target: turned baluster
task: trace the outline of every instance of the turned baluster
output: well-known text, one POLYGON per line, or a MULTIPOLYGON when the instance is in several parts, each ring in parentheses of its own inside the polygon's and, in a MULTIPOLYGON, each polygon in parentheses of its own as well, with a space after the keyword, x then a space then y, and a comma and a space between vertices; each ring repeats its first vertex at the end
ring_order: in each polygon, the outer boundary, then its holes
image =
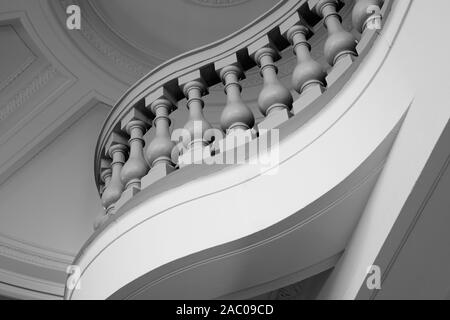
POLYGON ((353 34, 345 30, 342 25, 342 17, 337 13, 338 1, 336 0, 320 0, 315 7, 318 15, 324 19, 324 24, 328 31, 328 37, 325 43, 324 50, 325 57, 330 65, 333 66, 341 59, 347 56, 353 57, 357 56, 356 49, 357 42, 353 34))
POLYGON ((225 92, 227 96, 227 103, 221 115, 221 128, 228 134, 240 131, 245 131, 253 128, 255 121, 254 116, 251 110, 242 100, 241 95, 242 86, 240 85, 239 80, 243 78, 243 73, 240 67, 237 64, 224 67, 220 72, 220 76, 225 86, 225 92))
POLYGON ((352 13, 352 22, 354 27, 359 33, 363 33, 367 29, 381 29, 381 21, 382 17, 380 13, 383 4, 383 0, 356 0, 352 13))
POLYGON ((203 81, 199 80, 192 80, 183 85, 183 91, 187 99, 187 107, 189 111, 189 119, 184 127, 189 133, 189 137, 183 143, 187 150, 192 149, 201 148, 207 146, 209 142, 205 138, 205 132, 212 127, 210 124, 205 118, 203 113, 204 103, 202 97, 208 93, 207 88, 203 81))
POLYGON ((110 180, 106 188, 103 193, 102 197, 102 201, 103 205, 106 210, 106 214, 110 214, 114 213, 114 206, 117 201, 120 198, 124 188, 124 185, 121 180, 120 175, 123 166, 125 162, 126 153, 128 148, 125 144, 120 144, 118 143, 111 146, 108 151, 109 155, 112 160, 112 172, 110 180))
POLYGON ((111 168, 107 168, 103 169, 100 176, 103 183, 100 194, 103 195, 104 192, 109 185, 111 180, 112 172, 111 168))
POLYGON ((126 121, 125 128, 124 128, 130 137, 129 141, 130 149, 129 157, 121 171, 121 182, 125 185, 126 191, 136 188, 136 190, 141 190, 141 178, 147 174, 149 170, 149 166, 144 157, 144 141, 143 136, 148 126, 147 123, 135 116, 134 116, 130 122, 126 121))
POLYGON ((297 58, 297 64, 293 72, 292 79, 292 84, 294 89, 301 95, 309 86, 316 85, 320 85, 321 87, 325 87, 326 79, 325 81, 327 75, 323 67, 311 57, 311 47, 307 40, 307 38, 310 33, 309 29, 302 25, 295 25, 289 29, 286 36, 290 43, 292 44, 294 53, 297 58))
POLYGON ((149 108, 155 116, 153 121, 153 125, 155 128, 155 136, 146 150, 145 155, 146 160, 151 168, 149 174, 144 177, 141 182, 143 188, 162 178, 174 170, 174 164, 172 158, 172 152, 175 146, 175 142, 171 141, 170 130, 171 121, 169 115, 174 108, 174 103, 162 96, 155 100, 150 104, 149 108))
POLYGON ((260 73, 264 80, 264 86, 258 97, 258 106, 263 115, 267 117, 273 113, 279 111, 284 111, 288 112, 292 107, 293 99, 290 92, 279 80, 277 76, 278 70, 274 62, 278 55, 277 51, 270 47, 265 47, 256 51, 254 58, 260 69, 260 73))
MULTIPOLYGON (((101 172, 100 178, 103 183, 100 194, 103 196, 104 192, 109 185, 111 180, 112 172, 111 167, 107 168, 104 168, 101 172)), ((109 216, 104 213, 106 212, 102 212, 101 214, 97 216, 93 224, 94 230, 96 230, 106 221, 108 217, 109 216)), ((109 161, 109 166, 111 166, 111 164, 109 161)))

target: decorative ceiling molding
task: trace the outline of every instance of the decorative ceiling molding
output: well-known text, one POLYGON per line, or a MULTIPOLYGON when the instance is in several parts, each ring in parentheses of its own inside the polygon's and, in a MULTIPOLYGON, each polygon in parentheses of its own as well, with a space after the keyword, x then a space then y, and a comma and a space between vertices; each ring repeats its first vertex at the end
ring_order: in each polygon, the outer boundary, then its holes
POLYGON ((14 248, 9 246, 5 244, 0 243, 0 255, 6 257, 26 263, 41 267, 65 272, 66 267, 71 263, 69 262, 64 262, 56 260, 50 257, 42 256, 33 252, 27 252, 19 248, 14 248))
MULTIPOLYGON (((74 36, 79 35, 86 41, 86 43, 98 53, 105 58, 101 61, 93 60, 97 65, 105 61, 117 68, 118 72, 114 74, 120 81, 127 83, 130 81, 123 79, 123 72, 131 76, 134 81, 145 75, 152 67, 146 64, 144 62, 134 58, 133 49, 125 50, 120 50, 126 44, 113 41, 110 39, 118 36, 107 26, 103 26, 112 34, 105 35, 103 31, 99 31, 100 27, 96 25, 103 22, 103 21, 90 6, 88 2, 81 2, 78 0, 59 0, 59 8, 54 8, 54 13, 65 30, 65 20, 61 19, 66 17, 65 12, 66 7, 73 4, 76 4, 82 7, 83 17, 83 21, 81 29, 76 31, 72 31, 66 30, 67 34, 75 41, 77 45, 81 45, 74 36)), ((89 52, 83 52, 92 60, 94 56, 89 52)), ((111 74, 111 68, 102 67, 106 72, 111 74)))
POLYGON ((36 59, 36 58, 37 57, 34 56, 27 58, 23 64, 13 73, 9 75, 7 79, 0 84, 0 92, 4 90, 7 87, 15 80, 21 76, 33 63, 36 59))
POLYGON ((4 105, 0 107, 0 122, 4 121, 16 110, 31 99, 33 96, 35 94, 44 87, 50 80, 54 78, 57 73, 56 68, 52 65, 50 65, 41 72, 24 88, 18 93, 8 102, 4 105))
POLYGON ((39 246, 25 242, 21 240, 17 240, 5 235, 0 234, 0 255, 5 257, 48 269, 65 272, 67 265, 71 264, 74 255, 58 252, 48 248, 43 248, 39 246))
POLYGON ((131 60, 114 47, 110 45, 102 39, 90 25, 87 20, 80 31, 86 40, 96 49, 105 56, 113 63, 123 69, 125 69, 137 77, 141 77, 147 72, 148 68, 144 67, 143 65, 131 60))
POLYGON ((188 1, 198 5, 212 7, 229 7, 239 5, 251 1, 249 0, 190 0, 188 1))
POLYGON ((0 268, 0 292, 8 296, 20 299, 46 299, 57 299, 59 300, 63 298, 65 288, 65 284, 48 281, 41 279, 24 275, 0 268))
POLYGON ((27 36, 25 31, 18 19, 12 19, 14 20, 0 21, 1 41, 9 44, 2 51, 6 58, 7 59, 2 61, 2 75, 4 78, 0 82, 0 92, 4 91, 10 85, 27 71, 30 69, 31 65, 39 59, 38 55, 35 51, 27 36), (8 68, 14 68, 12 70, 8 68))
POLYGON ((82 27, 81 32, 87 41, 92 45, 100 52, 104 55, 112 62, 118 66, 127 70, 133 74, 137 77, 142 77, 148 70, 148 68, 128 58, 115 48, 104 41, 102 39, 94 30, 88 23, 85 23, 83 29, 82 27))
POLYGON ((147 49, 142 49, 136 44, 124 35, 111 24, 105 16, 103 11, 99 7, 99 2, 94 0, 87 0, 86 3, 87 7, 92 14, 95 15, 95 19, 98 19, 110 32, 123 41, 129 45, 138 52, 142 53, 147 59, 149 63, 153 68, 169 59, 168 57, 157 53, 156 51, 147 49))

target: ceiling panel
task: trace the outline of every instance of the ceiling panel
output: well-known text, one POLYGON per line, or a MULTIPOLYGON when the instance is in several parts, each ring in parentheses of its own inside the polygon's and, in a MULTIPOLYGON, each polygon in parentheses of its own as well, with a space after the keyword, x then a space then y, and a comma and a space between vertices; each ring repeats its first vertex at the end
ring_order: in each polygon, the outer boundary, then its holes
POLYGON ((0 43, 3 43, 0 47, 0 91, 4 90, 9 85, 25 71, 33 62, 37 58, 31 50, 16 31, 12 25, 0 25, 0 43))

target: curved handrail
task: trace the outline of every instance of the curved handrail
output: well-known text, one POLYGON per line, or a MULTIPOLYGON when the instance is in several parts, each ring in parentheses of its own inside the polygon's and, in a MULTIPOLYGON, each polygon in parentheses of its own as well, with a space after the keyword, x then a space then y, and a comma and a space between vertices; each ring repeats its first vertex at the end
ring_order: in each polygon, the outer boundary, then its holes
MULTIPOLYGON (((94 171, 97 187, 99 184, 99 171, 101 156, 101 150, 105 147, 106 141, 113 131, 114 127, 124 114, 140 101, 153 91, 168 83, 177 79, 182 75, 198 69, 230 55, 244 48, 279 25, 297 11, 304 5, 307 5, 307 0, 281 0, 276 5, 264 14, 246 26, 224 38, 196 49, 189 51, 171 59, 155 68, 135 83, 118 101, 115 105, 105 121, 100 132, 95 153, 95 164, 94 171)), ((214 82, 219 82, 217 78, 214 82)))

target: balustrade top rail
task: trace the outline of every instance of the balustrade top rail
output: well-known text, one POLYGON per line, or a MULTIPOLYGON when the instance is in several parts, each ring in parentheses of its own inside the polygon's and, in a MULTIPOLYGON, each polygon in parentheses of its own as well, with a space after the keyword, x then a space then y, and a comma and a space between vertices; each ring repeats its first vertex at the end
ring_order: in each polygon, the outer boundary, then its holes
POLYGON ((217 145, 217 135, 207 134, 212 128, 203 115, 204 102, 202 97, 208 93, 208 88, 222 81, 224 85, 227 98, 220 121, 223 132, 228 136, 248 134, 252 140, 257 137, 259 130, 276 128, 291 117, 300 113, 334 83, 370 45, 390 5, 391 0, 283 0, 265 14, 242 29, 223 39, 173 58, 150 72, 129 89, 116 104, 104 123, 97 144, 95 155, 95 176, 106 212, 96 223, 96 227, 102 225, 109 216, 141 190, 174 171, 177 166, 182 167, 184 160, 174 160, 174 149, 177 157, 199 149, 208 157, 226 150, 217 145), (245 72, 255 66, 259 67, 264 84, 258 99, 258 106, 265 119, 255 127, 255 120, 252 112, 241 99, 241 81, 245 72), (177 106, 177 102, 186 97, 189 119, 184 128, 189 138, 187 143, 184 137, 180 143, 184 148, 182 152, 170 137, 170 114, 177 106), (278 79, 276 61, 282 58, 281 51, 291 45, 298 62, 292 73, 292 88, 301 96, 294 102, 290 91, 278 79), (325 42, 323 54, 332 71, 326 72, 325 67, 311 57, 309 40, 317 24, 322 20, 328 36, 325 42), (344 29, 339 11, 342 7, 352 5, 352 32, 344 29), (149 145, 144 147, 144 136, 153 125, 156 135, 149 145), (196 131, 200 123, 200 136, 196 131))

